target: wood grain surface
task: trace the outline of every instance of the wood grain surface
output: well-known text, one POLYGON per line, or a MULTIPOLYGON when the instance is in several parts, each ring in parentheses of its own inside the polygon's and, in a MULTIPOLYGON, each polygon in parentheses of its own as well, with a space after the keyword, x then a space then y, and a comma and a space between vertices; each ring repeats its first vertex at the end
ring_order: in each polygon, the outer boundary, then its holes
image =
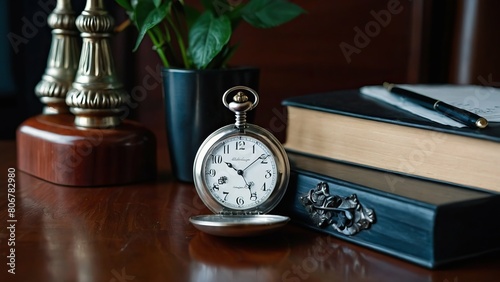
POLYGON ((8 168, 16 168, 16 149, 14 141, 0 141, 0 182, 3 186, 0 190, 0 258, 1 264, 0 281, 176 281, 400 281, 438 281, 442 282, 483 281, 496 281, 500 275, 500 255, 496 254, 452 265, 446 268, 432 271, 331 237, 308 230, 291 223, 281 230, 265 237, 245 238, 220 238, 204 234, 196 230, 188 221, 189 216, 210 213, 198 197, 192 185, 174 181, 167 166, 163 165, 156 182, 119 186, 85 188, 54 185, 17 170, 15 174, 15 217, 9 219, 7 190, 8 168), (15 248, 15 274, 8 273, 8 257, 15 248), (8 246, 9 238, 14 238, 15 246, 8 246), (7 227, 11 224, 15 225, 14 234, 7 227), (15 218, 15 223, 6 222, 15 218))

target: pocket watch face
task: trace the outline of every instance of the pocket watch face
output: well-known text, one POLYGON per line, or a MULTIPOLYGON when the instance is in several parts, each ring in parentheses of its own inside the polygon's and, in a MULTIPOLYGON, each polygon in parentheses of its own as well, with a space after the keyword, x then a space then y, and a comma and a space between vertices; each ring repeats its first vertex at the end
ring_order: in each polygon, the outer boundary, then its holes
POLYGON ((272 193, 278 181, 278 168, 274 157, 270 149, 264 144, 255 138, 248 136, 233 136, 222 140, 217 143, 208 151, 206 156, 202 165, 203 180, 210 193, 217 202, 226 207, 237 210, 250 209, 259 205, 266 201, 272 193))

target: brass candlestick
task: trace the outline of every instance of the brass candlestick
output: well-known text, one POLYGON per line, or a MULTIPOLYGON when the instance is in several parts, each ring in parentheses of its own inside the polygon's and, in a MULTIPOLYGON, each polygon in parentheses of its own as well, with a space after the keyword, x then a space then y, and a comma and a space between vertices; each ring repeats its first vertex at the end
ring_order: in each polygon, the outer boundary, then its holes
POLYGON ((78 66, 79 51, 78 40, 78 33, 75 24, 75 14, 72 8, 70 0, 58 0, 56 7, 52 13, 48 16, 48 24, 52 29, 52 40, 47 62, 47 66, 45 72, 41 80, 35 87, 35 93, 45 105, 43 113, 45 114, 69 113, 68 108, 65 102, 67 93, 71 86, 78 66))
POLYGON ((128 95, 115 75, 115 69, 111 49, 110 39, 113 29, 114 21, 104 8, 103 0, 88 0, 84 10, 76 20, 76 26, 81 32, 81 36, 83 40, 80 60, 73 87, 68 93, 65 101, 70 108, 71 112, 75 114, 75 125, 80 127, 101 128, 116 127, 120 122, 119 116, 122 112, 120 109, 126 102, 128 95))
MULTIPOLYGON (((85 9, 75 22, 76 27, 80 30, 83 41, 80 59, 71 88, 67 93, 65 102, 74 116, 70 114, 45 114, 32 117, 25 121, 18 127, 16 140, 17 144, 17 162, 19 170, 56 184, 72 186, 97 186, 118 185, 151 180, 156 177, 156 141, 153 132, 136 122, 124 119, 120 121, 121 107, 127 102, 128 96, 117 79, 111 52, 110 39, 114 21, 104 9, 102 0, 88 0, 85 9)), ((62 49, 60 43, 51 52, 47 74, 42 81, 46 83, 62 77, 69 78, 70 69, 65 53, 68 49, 62 49)), ((53 14, 59 15, 61 10, 66 11, 70 0, 60 0, 53 14)), ((63 108, 59 99, 57 104, 53 103, 47 106, 60 113, 63 108)), ((53 32, 58 36, 63 33, 59 28, 53 32)), ((48 86, 40 86, 41 89, 52 88, 48 86)), ((63 23, 68 20, 56 18, 63 23)), ((52 97, 43 99, 52 102, 52 97)), ((64 99, 61 93, 58 97, 64 99)))

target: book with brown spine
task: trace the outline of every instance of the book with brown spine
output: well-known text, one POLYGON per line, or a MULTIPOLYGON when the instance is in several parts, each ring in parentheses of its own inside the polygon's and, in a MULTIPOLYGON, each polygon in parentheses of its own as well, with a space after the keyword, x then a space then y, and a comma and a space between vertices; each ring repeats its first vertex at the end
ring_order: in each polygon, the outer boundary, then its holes
POLYGON ((472 188, 500 192, 500 123, 491 123, 484 129, 459 128, 439 124, 364 95, 358 90, 344 90, 289 98, 283 101, 283 105, 287 107, 288 120, 285 146, 287 150, 388 171, 472 188))

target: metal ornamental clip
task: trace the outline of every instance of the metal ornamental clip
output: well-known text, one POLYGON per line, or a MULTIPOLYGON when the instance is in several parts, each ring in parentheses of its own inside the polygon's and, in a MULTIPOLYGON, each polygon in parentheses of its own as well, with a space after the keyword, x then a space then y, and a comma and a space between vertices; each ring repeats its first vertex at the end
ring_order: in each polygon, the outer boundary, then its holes
POLYGON ((337 231, 348 236, 354 235, 361 231, 370 227, 376 220, 374 209, 365 208, 359 201, 355 193, 347 197, 343 197, 336 195, 330 195, 328 184, 324 182, 319 182, 317 186, 309 191, 306 195, 300 196, 300 200, 303 205, 315 224, 319 227, 324 228, 330 225, 337 231))

